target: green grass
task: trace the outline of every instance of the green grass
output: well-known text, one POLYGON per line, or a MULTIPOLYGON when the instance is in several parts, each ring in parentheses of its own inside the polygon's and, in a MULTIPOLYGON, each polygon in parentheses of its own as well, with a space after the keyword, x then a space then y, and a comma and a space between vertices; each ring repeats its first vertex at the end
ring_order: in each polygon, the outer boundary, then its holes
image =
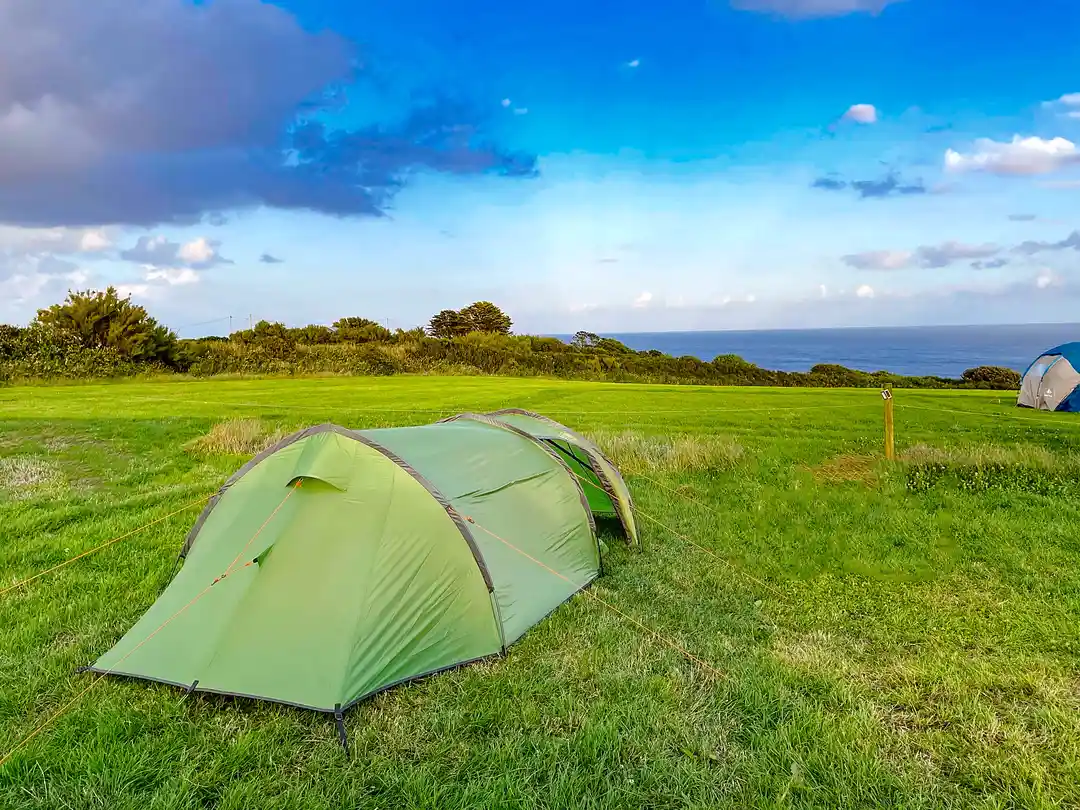
MULTIPOLYGON (((724 674, 696 665, 587 596, 576 597, 527 634, 507 657, 391 690, 346 715, 354 756, 346 762, 328 717, 258 702, 208 697, 137 681, 103 679, 0 769, 0 809, 158 810, 188 808, 429 808, 1080 807, 1080 510, 1077 491, 1080 419, 1015 410, 1008 394, 896 392, 897 465, 881 463, 882 401, 876 392, 611 385, 489 378, 422 378, 186 381, 0 389, 0 589, 211 493, 244 459, 270 435, 327 420, 357 428, 426 422, 454 413, 514 406, 537 410, 604 441, 623 462, 642 518, 644 553, 629 552, 612 536, 597 596, 670 638, 724 674), (229 428, 214 427, 231 419, 258 420, 229 428), (707 555, 655 520, 713 552, 707 555)), ((110 647, 157 597, 197 510, 193 509, 0 598, 0 757, 92 681, 73 672, 110 647)))

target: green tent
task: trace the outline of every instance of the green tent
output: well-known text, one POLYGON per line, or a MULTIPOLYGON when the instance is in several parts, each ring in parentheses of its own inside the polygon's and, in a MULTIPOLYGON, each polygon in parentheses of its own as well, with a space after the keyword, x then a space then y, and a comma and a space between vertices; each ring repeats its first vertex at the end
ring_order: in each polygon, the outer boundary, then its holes
POLYGON ((567 427, 545 416, 520 409, 503 409, 485 415, 501 423, 522 430, 548 444, 556 450, 571 469, 581 480, 592 511, 596 516, 616 518, 621 525, 625 536, 635 546, 639 544, 638 532, 634 517, 632 498, 629 489, 615 466, 594 443, 567 427))
POLYGON ((552 444, 497 418, 473 417, 414 427, 354 431, 328 423, 297 432, 252 459, 226 482, 198 518, 180 551, 185 563, 160 596, 124 637, 88 670, 165 682, 194 691, 259 698, 337 714, 354 703, 394 685, 503 652, 537 622, 600 575, 601 559, 590 502, 579 479, 552 444))

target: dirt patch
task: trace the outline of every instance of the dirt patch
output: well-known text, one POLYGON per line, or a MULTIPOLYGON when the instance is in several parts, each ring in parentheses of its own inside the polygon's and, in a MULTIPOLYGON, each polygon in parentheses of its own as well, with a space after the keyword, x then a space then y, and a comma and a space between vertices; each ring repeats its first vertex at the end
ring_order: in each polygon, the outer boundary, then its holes
POLYGON ((834 484, 849 483, 860 483, 871 487, 878 482, 879 476, 878 469, 879 459, 873 456, 866 455, 844 454, 828 460, 822 464, 815 467, 809 468, 815 479, 822 483, 834 484))

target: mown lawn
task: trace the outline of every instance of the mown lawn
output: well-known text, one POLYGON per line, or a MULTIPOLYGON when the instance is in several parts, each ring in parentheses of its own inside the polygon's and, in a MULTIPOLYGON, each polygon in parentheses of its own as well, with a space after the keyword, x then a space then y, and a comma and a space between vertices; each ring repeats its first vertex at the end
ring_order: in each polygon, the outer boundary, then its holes
MULTIPOLYGON (((431 421, 461 411, 513 406, 534 409, 607 441, 622 455, 641 515, 645 551, 633 554, 609 536, 605 575, 594 592, 723 673, 693 663, 592 599, 579 595, 531 632, 502 660, 458 670, 383 694, 346 715, 354 756, 346 762, 330 718, 268 704, 203 696, 138 681, 104 678, 0 768, 0 809, 153 810, 188 808, 425 808, 1080 807, 1080 419, 1016 411, 1008 394, 896 392, 897 465, 881 463, 882 401, 875 391, 684 388, 476 378, 326 379, 173 382, 0 389, 0 589, 209 494, 245 459, 191 446, 224 419, 258 418, 267 432, 330 421, 356 428, 431 421)), ((0 598, 0 758, 94 680, 73 672, 109 648, 151 603, 166 582, 194 508, 0 598)))

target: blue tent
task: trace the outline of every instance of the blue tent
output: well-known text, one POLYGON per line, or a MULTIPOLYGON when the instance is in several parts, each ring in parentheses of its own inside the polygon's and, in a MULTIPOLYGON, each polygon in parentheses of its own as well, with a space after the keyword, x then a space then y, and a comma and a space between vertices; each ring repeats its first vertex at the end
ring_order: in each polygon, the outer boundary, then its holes
POLYGON ((1045 410, 1080 413, 1080 342, 1070 342, 1045 351, 1029 366, 1022 378, 1021 388, 1017 401, 1017 406, 1045 410))

